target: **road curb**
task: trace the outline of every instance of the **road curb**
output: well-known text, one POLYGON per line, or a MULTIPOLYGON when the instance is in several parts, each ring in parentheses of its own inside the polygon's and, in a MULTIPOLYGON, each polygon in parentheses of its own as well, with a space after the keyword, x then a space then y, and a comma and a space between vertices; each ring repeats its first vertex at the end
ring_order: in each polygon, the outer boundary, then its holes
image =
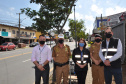
POLYGON ((27 48, 31 48, 28 46, 24 47, 21 48, 17 47, 16 48, 16 49, 20 49, 27 48))

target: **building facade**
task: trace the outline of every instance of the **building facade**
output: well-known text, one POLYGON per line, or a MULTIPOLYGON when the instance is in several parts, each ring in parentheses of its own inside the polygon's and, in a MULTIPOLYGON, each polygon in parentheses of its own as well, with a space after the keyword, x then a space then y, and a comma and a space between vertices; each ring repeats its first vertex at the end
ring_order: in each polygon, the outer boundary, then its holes
MULTIPOLYGON (((93 25, 94 27, 94 29, 96 29, 100 27, 101 27, 101 17, 96 17, 96 18, 93 25)), ((102 26, 107 26, 107 17, 102 17, 102 26)))
POLYGON ((125 13, 126 13, 126 12, 121 12, 121 13, 114 14, 107 17, 107 26, 111 26, 112 27, 116 25, 120 22, 121 16, 125 13))
POLYGON ((18 31, 19 28, 17 27, 7 25, 1 24, 0 25, 0 44, 4 43, 5 42, 12 42, 17 45, 18 44, 19 36, 20 36, 20 42, 23 43, 29 44, 30 43, 35 41, 36 35, 35 33, 37 32, 34 30, 30 30, 22 28, 20 28, 20 35, 19 33, 19 29, 18 31))

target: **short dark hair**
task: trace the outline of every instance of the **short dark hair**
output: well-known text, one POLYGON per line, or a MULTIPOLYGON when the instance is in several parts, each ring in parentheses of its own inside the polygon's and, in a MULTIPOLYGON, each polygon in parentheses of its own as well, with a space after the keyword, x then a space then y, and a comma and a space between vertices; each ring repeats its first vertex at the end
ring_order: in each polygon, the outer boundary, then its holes
POLYGON ((81 40, 84 41, 84 45, 85 44, 83 48, 85 48, 87 44, 86 43, 84 38, 80 38, 78 41, 78 48, 79 46, 80 48, 79 43, 81 40))
POLYGON ((110 26, 106 26, 108 27, 104 30, 107 31, 105 30, 110 29, 112 32, 112 28, 110 26))
POLYGON ((40 35, 39 38, 42 36, 42 37, 46 37, 45 36, 44 34, 40 35))

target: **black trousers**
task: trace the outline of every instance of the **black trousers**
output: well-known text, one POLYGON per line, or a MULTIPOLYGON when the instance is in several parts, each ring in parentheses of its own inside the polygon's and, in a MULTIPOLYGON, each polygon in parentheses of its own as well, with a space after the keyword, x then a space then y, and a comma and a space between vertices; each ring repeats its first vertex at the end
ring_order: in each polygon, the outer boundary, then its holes
POLYGON ((87 70, 83 71, 79 71, 75 70, 76 76, 77 74, 78 84, 85 84, 85 82, 87 74, 87 70))
POLYGON ((50 67, 49 69, 49 64, 48 64, 44 66, 45 70, 44 71, 40 71, 35 65, 35 84, 40 84, 41 80, 41 76, 43 79, 43 84, 49 84, 49 73, 50 67))

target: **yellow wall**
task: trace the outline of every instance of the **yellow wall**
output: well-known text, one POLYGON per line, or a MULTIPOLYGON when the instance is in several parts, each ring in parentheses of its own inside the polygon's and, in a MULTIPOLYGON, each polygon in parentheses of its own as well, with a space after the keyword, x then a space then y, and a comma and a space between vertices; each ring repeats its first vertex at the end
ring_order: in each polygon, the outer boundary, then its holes
POLYGON ((38 39, 39 41, 39 36, 42 35, 41 32, 36 32, 36 37, 35 41, 36 43, 38 39))
POLYGON ((58 34, 53 35, 55 36, 55 39, 58 39, 58 34))

